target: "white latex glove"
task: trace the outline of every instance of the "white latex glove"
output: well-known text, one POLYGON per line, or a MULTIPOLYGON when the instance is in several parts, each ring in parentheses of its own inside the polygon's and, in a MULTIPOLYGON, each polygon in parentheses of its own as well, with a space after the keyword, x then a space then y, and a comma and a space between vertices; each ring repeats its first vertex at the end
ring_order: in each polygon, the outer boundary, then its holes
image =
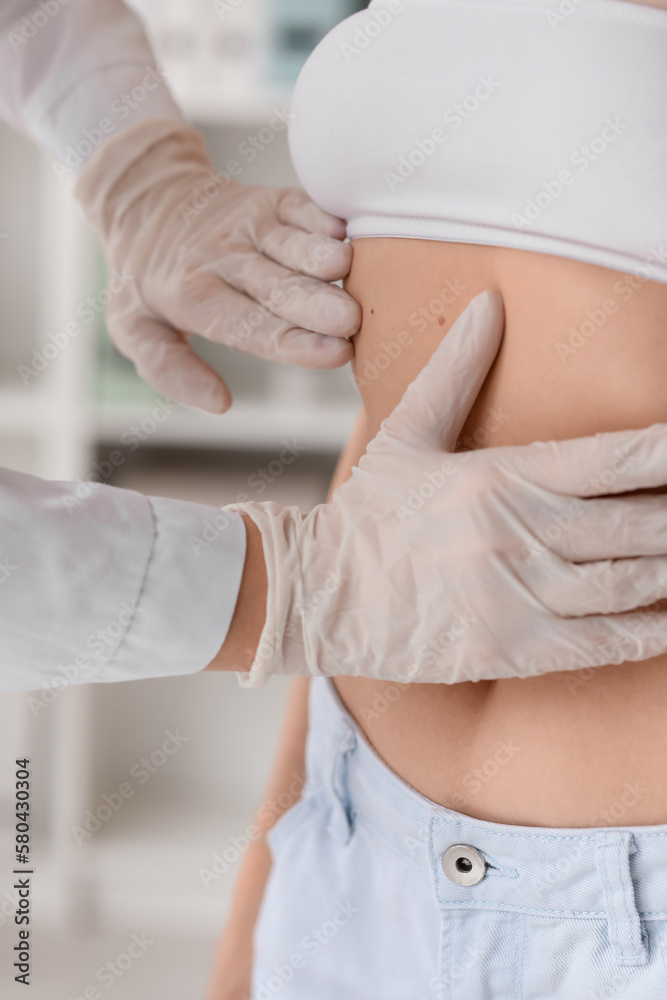
POLYGON ((504 326, 502 296, 486 292, 469 304, 383 426, 350 478, 336 490, 332 500, 305 515, 298 509, 253 502, 233 506, 251 517, 261 530, 268 573, 267 620, 250 674, 238 674, 243 686, 262 685, 270 674, 357 675, 393 681, 445 682, 520 677, 597 664, 644 659, 667 650, 667 613, 624 614, 653 602, 667 590, 667 497, 653 495, 580 499, 664 485, 667 481, 667 425, 565 441, 455 453, 460 432, 499 349, 504 326))
POLYGON ((107 305, 107 327, 120 351, 133 360, 140 375, 169 398, 219 414, 231 406, 231 394, 222 379, 192 351, 188 343, 192 334, 243 349, 260 357, 310 368, 335 368, 352 359, 353 347, 346 338, 359 331, 361 307, 339 287, 327 283, 348 275, 353 251, 344 241, 346 224, 319 209, 301 190, 247 186, 216 174, 199 133, 183 122, 151 118, 105 142, 79 176, 73 192, 102 243, 109 266, 134 278, 107 305))

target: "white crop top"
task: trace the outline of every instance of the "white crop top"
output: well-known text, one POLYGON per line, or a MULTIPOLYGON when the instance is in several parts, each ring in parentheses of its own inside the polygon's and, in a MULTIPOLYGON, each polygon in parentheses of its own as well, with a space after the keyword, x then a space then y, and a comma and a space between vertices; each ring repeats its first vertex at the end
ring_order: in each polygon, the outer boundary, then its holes
POLYGON ((518 248, 563 256, 667 282, 667 11, 618 0, 373 0, 367 9, 342 21, 314 50, 301 72, 293 96, 289 137, 293 162, 305 190, 322 208, 348 221, 348 237, 407 237, 518 248))

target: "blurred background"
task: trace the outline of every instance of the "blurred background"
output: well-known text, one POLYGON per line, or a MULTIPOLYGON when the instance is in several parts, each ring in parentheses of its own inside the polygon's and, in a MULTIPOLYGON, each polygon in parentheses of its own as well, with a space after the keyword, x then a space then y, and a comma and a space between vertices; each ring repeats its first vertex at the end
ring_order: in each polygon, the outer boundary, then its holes
MULTIPOLYGON (((33 1000, 77 1000, 98 983, 97 970, 125 954, 133 934, 152 941, 144 956, 100 989, 122 1000, 194 998, 202 995, 250 825, 267 777, 288 687, 276 679, 259 691, 241 691, 234 676, 208 674, 187 678, 66 689, 0 696, 0 977, 3 999, 25 994, 13 981, 16 895, 13 886, 14 760, 31 757, 33 820, 33 1000), (133 794, 123 800, 118 787, 130 784, 133 794)), ((173 406, 142 382, 106 338, 103 317, 106 277, 101 254, 46 154, 0 123, 0 465, 54 479, 90 479, 96 474, 109 484, 223 507, 242 494, 310 508, 324 499, 329 478, 360 407, 349 369, 322 373, 269 364, 227 347, 197 344, 197 349, 223 373, 236 399, 231 413, 219 418, 173 406), (285 441, 296 438, 302 451, 294 464, 278 470, 275 460, 285 441), (263 495, 256 485, 265 468, 274 481, 263 495), (109 452, 119 451, 123 459, 109 476, 109 452), (80 335, 66 336, 68 322, 77 321, 80 335)), ((307 55, 334 24, 368 3, 340 0, 148 0, 132 4, 144 17, 160 63, 184 112, 203 132, 216 166, 222 169, 248 137, 262 137, 263 148, 241 175, 245 182, 279 186, 298 183, 291 166, 285 132, 266 131, 274 110, 288 107, 291 88, 307 55)))

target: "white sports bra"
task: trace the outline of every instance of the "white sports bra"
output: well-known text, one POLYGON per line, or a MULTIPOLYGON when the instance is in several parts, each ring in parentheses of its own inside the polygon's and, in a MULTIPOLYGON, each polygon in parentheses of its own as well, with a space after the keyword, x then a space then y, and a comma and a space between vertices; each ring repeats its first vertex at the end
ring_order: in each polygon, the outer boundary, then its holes
POLYGON ((321 207, 348 221, 348 237, 403 237, 511 247, 563 256, 667 282, 667 11, 618 0, 372 0, 368 8, 339 23, 311 54, 298 79, 292 101, 289 138, 293 162, 305 190, 321 207))

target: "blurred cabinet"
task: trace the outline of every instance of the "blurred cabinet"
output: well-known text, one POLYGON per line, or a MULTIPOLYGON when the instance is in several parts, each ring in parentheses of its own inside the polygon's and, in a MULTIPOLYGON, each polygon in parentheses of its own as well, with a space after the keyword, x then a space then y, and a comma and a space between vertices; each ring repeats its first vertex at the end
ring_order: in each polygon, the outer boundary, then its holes
POLYGON ((270 54, 267 70, 268 80, 280 84, 293 84, 306 58, 328 31, 344 18, 367 5, 350 0, 272 0, 265 0, 266 20, 268 25, 270 54))
POLYGON ((170 85, 191 116, 201 120, 220 121, 222 115, 230 122, 261 120, 266 106, 283 103, 308 55, 329 30, 346 17, 368 5, 360 0, 166 0, 131 0, 131 5, 144 17, 161 65, 167 72, 170 85))

